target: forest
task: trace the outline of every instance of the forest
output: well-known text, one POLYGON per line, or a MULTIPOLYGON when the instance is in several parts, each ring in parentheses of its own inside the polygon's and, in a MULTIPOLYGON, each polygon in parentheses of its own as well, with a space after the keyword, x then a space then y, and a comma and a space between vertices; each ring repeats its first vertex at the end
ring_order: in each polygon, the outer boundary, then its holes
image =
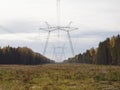
MULTIPOLYGON (((81 53, 75 56, 76 57, 68 58, 68 60, 64 60, 63 63, 81 63, 92 64, 109 65, 120 65, 120 35, 116 35, 118 36, 114 36, 110 38, 108 38, 104 41, 99 43, 99 44, 98 48, 92 48, 88 50, 82 54, 81 53)), ((6 47, 0 48, 0 64, 14 64, 31 65, 45 64, 50 63, 55 63, 55 61, 51 60, 44 56, 38 53, 34 52, 29 48, 25 47, 19 47, 15 48, 8 46, 6 47)))
POLYGON ((0 64, 15 64, 30 65, 44 64, 47 63, 53 63, 55 62, 42 55, 38 53, 34 52, 30 49, 26 47, 21 47, 15 48, 8 46, 6 47, 0 48, 0 64))
POLYGON ((64 63, 81 63, 94 64, 109 65, 120 65, 120 35, 116 35, 118 36, 114 36, 110 38, 108 38, 104 41, 99 43, 99 44, 98 48, 92 48, 89 50, 88 50, 82 54, 76 55, 75 57, 69 58, 70 59, 64 61, 64 63))

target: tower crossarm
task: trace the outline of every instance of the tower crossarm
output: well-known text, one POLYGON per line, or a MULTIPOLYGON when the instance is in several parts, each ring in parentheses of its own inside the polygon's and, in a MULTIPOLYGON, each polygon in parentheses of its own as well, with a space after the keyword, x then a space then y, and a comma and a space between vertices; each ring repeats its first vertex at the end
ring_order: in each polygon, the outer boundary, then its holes
POLYGON ((60 30, 67 32, 67 31, 71 31, 78 30, 78 28, 74 27, 61 27, 60 30))
POLYGON ((58 30, 55 28, 40 28, 38 29, 44 31, 49 32, 50 30, 50 32, 58 30))

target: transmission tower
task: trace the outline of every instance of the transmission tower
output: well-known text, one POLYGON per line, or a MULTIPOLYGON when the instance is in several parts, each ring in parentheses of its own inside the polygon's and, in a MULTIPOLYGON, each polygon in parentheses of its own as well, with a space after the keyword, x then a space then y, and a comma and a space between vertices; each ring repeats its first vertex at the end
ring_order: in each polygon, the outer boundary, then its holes
POLYGON ((62 47, 60 46, 56 46, 58 47, 54 46, 53 49, 53 59, 59 61, 64 60, 62 59, 66 58, 65 53, 65 47, 66 49, 65 45, 65 43, 62 47))
MULTIPOLYGON (((46 53, 46 52, 49 40, 51 32, 56 31, 58 31, 58 39, 60 35, 59 36, 60 31, 62 31, 66 32, 66 33, 68 37, 68 39, 70 46, 73 57, 74 55, 74 50, 71 38, 70 33, 71 31, 79 29, 75 27, 71 27, 72 22, 68 22, 70 23, 66 26, 61 26, 61 25, 60 21, 61 23, 60 19, 61 21, 60 17, 61 19, 60 15, 61 17, 60 8, 60 0, 57 0, 57 25, 56 26, 52 26, 47 22, 45 22, 47 27, 45 28, 39 28, 39 30, 47 31, 48 33, 47 40, 46 40, 44 49, 43 54, 44 56, 46 53)), ((60 48, 60 47, 59 46, 59 48, 60 48)))

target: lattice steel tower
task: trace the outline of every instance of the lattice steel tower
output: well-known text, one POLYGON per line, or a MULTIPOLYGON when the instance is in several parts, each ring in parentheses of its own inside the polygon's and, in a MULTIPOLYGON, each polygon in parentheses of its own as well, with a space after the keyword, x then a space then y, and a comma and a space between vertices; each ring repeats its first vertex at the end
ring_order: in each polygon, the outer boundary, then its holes
MULTIPOLYGON (((59 32, 62 31, 66 32, 66 34, 67 34, 70 46, 72 55, 74 56, 74 50, 71 38, 70 34, 70 30, 71 31, 79 29, 75 27, 71 27, 72 22, 68 22, 70 23, 66 26, 61 26, 61 20, 60 22, 61 18, 60 4, 60 0, 57 0, 57 25, 56 26, 52 26, 47 22, 45 22, 47 26, 46 28, 39 28, 39 30, 47 31, 48 33, 47 39, 44 47, 43 55, 47 54, 46 53, 47 48, 50 36, 51 32, 58 31, 58 39, 59 37, 59 32)), ((62 48, 62 49, 64 48, 60 47, 58 48, 62 48)), ((63 51, 64 51, 64 50, 63 49, 63 51)))

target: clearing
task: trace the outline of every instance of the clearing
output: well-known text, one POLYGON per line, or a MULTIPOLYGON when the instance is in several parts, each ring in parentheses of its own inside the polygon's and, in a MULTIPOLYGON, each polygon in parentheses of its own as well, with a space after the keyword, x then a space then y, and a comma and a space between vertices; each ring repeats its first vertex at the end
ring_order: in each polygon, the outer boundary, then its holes
POLYGON ((32 66, 26 65, 28 66, 22 65, 0 65, 0 90, 120 90, 120 66, 111 66, 97 65, 79 64, 46 64, 44 65, 38 65, 32 66))

